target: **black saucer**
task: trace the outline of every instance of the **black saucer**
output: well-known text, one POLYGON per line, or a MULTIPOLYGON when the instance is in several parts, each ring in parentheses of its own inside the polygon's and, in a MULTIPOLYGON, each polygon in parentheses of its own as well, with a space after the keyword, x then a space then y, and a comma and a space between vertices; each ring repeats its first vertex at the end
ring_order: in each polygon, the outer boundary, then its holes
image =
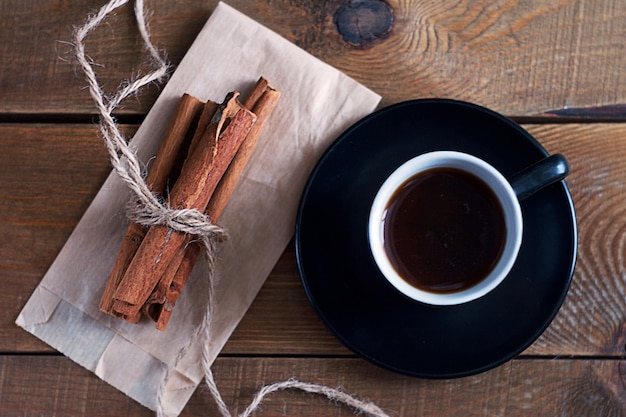
POLYGON ((523 351, 545 330, 561 306, 571 281, 576 258, 577 232, 574 208, 567 186, 563 181, 550 186, 523 201, 524 235, 519 257, 509 277, 496 290, 475 302, 449 307, 429 306, 409 299, 397 292, 378 271, 368 248, 367 226, 370 207, 379 186, 396 167, 416 155, 435 150, 457 150, 484 158, 508 177, 548 155, 541 145, 517 124, 498 114, 473 104, 443 99, 428 99, 405 102, 385 108, 361 120, 341 135, 320 160, 304 191, 298 214, 296 230, 296 251, 299 270, 307 296, 326 325, 346 346, 373 363, 404 374, 432 378, 450 378, 470 375, 495 367, 523 351))

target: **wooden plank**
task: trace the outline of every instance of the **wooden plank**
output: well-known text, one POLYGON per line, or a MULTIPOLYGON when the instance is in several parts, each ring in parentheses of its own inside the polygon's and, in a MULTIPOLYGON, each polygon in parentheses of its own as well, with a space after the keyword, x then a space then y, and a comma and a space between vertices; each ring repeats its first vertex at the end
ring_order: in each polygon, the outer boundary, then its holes
POLYGON ((283 254, 266 282, 222 351, 227 354, 272 354, 347 355, 354 354, 340 343, 323 324, 308 301, 298 273, 293 241, 283 254))
MULTIPOLYGON (((250 381, 269 383, 291 377, 307 382, 312 382, 340 388, 367 401, 372 401, 391 415, 404 416, 502 416, 513 417, 569 415, 573 416, 626 415, 626 393, 621 372, 624 365, 622 361, 529 360, 515 360, 486 373, 461 379, 449 380, 421 380, 391 373, 357 359, 249 359, 241 360, 228 358, 218 361, 214 368, 217 382, 227 403, 241 412, 257 388, 250 381)), ((263 415, 334 416, 347 416, 354 415, 352 410, 336 406, 321 398, 288 392, 271 397, 262 405, 263 415)), ((194 410, 191 403, 188 411, 194 410)))
MULTIPOLYGON (((349 7, 338 1, 328 3, 281 0, 269 2, 235 0, 228 3, 251 16, 309 52, 357 79, 383 96, 383 105, 420 97, 448 97, 477 102, 510 115, 524 116, 539 114, 568 115, 567 109, 577 108, 573 115, 579 118, 590 107, 589 115, 612 118, 625 116, 626 86, 623 77, 626 58, 622 50, 624 32, 626 28, 626 3, 620 0, 574 1, 463 0, 455 2, 389 1, 393 25, 372 41, 353 43, 345 41, 346 27, 337 27, 337 22, 357 22, 361 13, 369 13, 359 6, 349 7)), ((72 53, 71 28, 82 23, 86 15, 105 3, 85 0, 69 2, 27 0, 0 3, 0 13, 5 24, 0 27, 0 68, 0 114, 9 115, 29 114, 94 113, 94 108, 72 53)), ((99 64, 98 73, 106 92, 116 89, 120 82, 149 67, 133 22, 131 7, 119 10, 88 38, 87 53, 99 64)), ((149 2, 152 37, 156 45, 165 51, 172 65, 178 63, 217 3, 213 1, 188 0, 183 2, 149 2)), ((160 89, 153 85, 135 99, 130 99, 120 111, 124 114, 146 114, 160 89)), ((377 7, 369 18, 372 27, 389 25, 385 7, 377 7)), ((372 0, 358 4, 378 3, 372 0)))
MULTIPOLYGON (((0 125, 0 186, 5 197, 0 202, 0 278, 4 290, 0 296, 4 307, 0 312, 0 351, 46 351, 50 350, 13 324, 15 318, 98 190, 109 169, 107 157, 93 125, 6 125, 0 125)), ((580 238, 578 263, 571 290, 561 311, 547 331, 526 353, 532 355, 597 355, 624 356, 626 341, 626 324, 624 244, 626 240, 626 216, 623 180, 626 176, 626 124, 553 124, 526 126, 551 152, 563 152, 571 161, 572 173, 568 181, 577 209, 580 238)), ((270 277, 224 350, 228 354, 346 355, 350 354, 324 327, 306 300, 297 272, 293 247, 291 245, 281 258, 270 277)))
MULTIPOLYGON (((293 378, 303 381, 338 388, 362 400, 374 402, 392 416, 464 416, 551 417, 556 415, 573 416, 626 416, 626 394, 623 376, 626 364, 623 360, 514 360, 491 371, 471 377, 451 380, 422 380, 388 372, 359 359, 263 358, 228 358, 220 357, 213 367, 216 381, 225 401, 233 411, 242 412, 261 385, 293 378)), ((5 416, 66 415, 77 416, 149 416, 154 414, 62 356, 0 356, 0 414, 5 416)), ((292 390, 274 393, 265 399, 256 415, 269 416, 297 415, 302 417, 354 416, 353 410, 329 401, 323 397, 292 390)), ((219 415, 206 388, 202 385, 192 397, 180 417, 219 415)))
MULTIPOLYGON (((85 113, 95 113, 95 108, 86 88, 85 78, 75 58, 72 37, 74 28, 83 24, 88 15, 97 11, 107 1, 89 1, 67 2, 30 0, 16 3, 0 2, 0 13, 9 24, 2 25, 0 32, 0 42, 3 46, 0 63, 3 70, 0 76, 0 113, 36 114, 85 113)), ((97 74, 104 91, 112 95, 123 81, 133 78, 140 71, 146 72, 150 67, 134 22, 131 2, 130 6, 123 7, 114 12, 100 30, 93 32, 86 41, 87 55, 97 61, 97 74)), ((164 2, 154 10, 159 14, 150 21, 157 45, 167 50, 168 58, 172 63, 178 63, 209 15, 213 7, 205 2, 196 1, 194 5, 164 2), (176 40, 173 45, 167 39, 176 40)), ((129 114, 146 113, 160 91, 157 85, 146 88, 138 99, 131 99, 126 102, 122 113, 129 114)))
POLYGON ((122 393, 104 382, 85 369, 75 364, 68 359, 60 356, 4 356, 0 357, 0 416, 51 416, 55 415, 78 416, 153 416, 154 413, 131 400, 122 393))
MULTIPOLYGON (((626 240, 626 220, 624 179, 626 175, 626 124, 549 124, 545 125, 526 125, 527 129, 551 152, 561 152, 569 158, 572 172, 567 181, 576 207, 579 232, 579 256, 572 285, 563 307, 547 331, 524 353, 528 355, 608 355, 623 356, 626 351, 626 292, 626 264, 624 247, 626 240)), ((342 353, 342 348, 333 341, 333 336, 316 324, 310 308, 302 306, 303 291, 299 285, 297 276, 290 276, 289 269, 277 269, 259 295, 224 350, 230 353, 257 352, 292 353, 323 352, 326 348, 338 354, 342 353), (298 340, 306 340, 308 344, 298 344, 298 340), (288 325, 284 324, 285 317, 289 317, 288 325)), ((295 255, 288 252, 282 258, 289 256, 295 267, 295 255)))

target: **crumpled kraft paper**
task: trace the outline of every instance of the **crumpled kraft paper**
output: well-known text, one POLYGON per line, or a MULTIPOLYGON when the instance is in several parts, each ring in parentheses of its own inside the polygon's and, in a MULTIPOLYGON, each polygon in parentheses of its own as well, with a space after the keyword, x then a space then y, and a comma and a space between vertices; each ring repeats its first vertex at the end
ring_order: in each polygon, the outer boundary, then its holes
MULTIPOLYGON (((202 99, 221 101, 230 90, 239 90, 245 96, 259 77, 264 76, 283 93, 278 106, 265 127, 256 149, 220 221, 231 237, 220 248, 216 275, 217 283, 212 330, 211 351, 214 359, 246 311, 293 235, 298 202, 305 183, 314 165, 331 142, 347 127, 376 108, 380 97, 340 72, 310 55, 283 38, 225 4, 220 3, 178 67, 132 140, 140 159, 147 162, 154 155, 181 96, 186 92, 202 99)), ((149 320, 133 325, 100 313, 98 303, 128 224, 124 213, 130 194, 114 172, 106 181, 54 262, 16 320, 17 324, 145 406, 155 410, 158 389, 168 367, 174 364, 177 355, 190 341, 203 316, 207 300, 206 266, 199 262, 178 301, 166 331, 160 333, 149 320)), ((167 386, 163 402, 168 415, 178 415, 202 379, 200 340, 191 340, 191 345, 185 352, 167 386)))

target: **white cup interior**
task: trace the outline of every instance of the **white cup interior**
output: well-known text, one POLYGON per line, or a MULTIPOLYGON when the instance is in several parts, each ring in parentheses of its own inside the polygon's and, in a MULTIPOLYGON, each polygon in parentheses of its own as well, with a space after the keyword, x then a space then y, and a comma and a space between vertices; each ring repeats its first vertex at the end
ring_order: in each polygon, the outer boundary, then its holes
POLYGON ((383 275, 395 288, 408 297, 420 302, 435 305, 452 305, 464 303, 480 298, 494 289, 506 278, 514 263, 521 245, 523 224, 520 204, 510 184, 503 175, 488 163, 471 155, 454 151, 437 151, 420 155, 408 161, 395 170, 382 185, 375 198, 371 208, 368 228, 370 248, 376 263, 383 275), (411 285, 398 274, 387 255, 384 245, 384 222, 388 203, 395 192, 408 179, 421 172, 440 167, 448 167, 463 170, 480 178, 489 186, 497 197, 503 209, 506 229, 506 240, 499 261, 487 277, 474 286, 458 292, 444 293, 427 292, 411 285))

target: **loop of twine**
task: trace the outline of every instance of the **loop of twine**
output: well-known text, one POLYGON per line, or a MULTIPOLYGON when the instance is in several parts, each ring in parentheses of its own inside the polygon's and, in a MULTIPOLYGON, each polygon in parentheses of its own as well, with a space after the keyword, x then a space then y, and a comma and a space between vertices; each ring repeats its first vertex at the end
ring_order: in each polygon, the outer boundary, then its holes
MULTIPOLYGON (((140 34, 149 53, 157 68, 140 78, 128 83, 117 92, 115 96, 107 101, 98 81, 93 67, 86 57, 84 42, 85 37, 102 22, 108 14, 127 3, 129 0, 112 0, 100 9, 98 13, 88 18, 87 22, 74 32, 74 41, 77 59, 86 76, 90 94, 97 107, 100 118, 100 130, 105 142, 113 168, 138 201, 129 213, 129 219, 145 226, 163 225, 182 233, 191 233, 201 236, 203 241, 222 240, 225 236, 225 232, 217 226, 212 224, 205 214, 195 209, 174 210, 162 204, 158 197, 149 189, 143 178, 142 167, 136 155, 119 129, 112 113, 124 99, 140 90, 143 86, 162 79, 168 75, 168 65, 151 42, 145 21, 145 12, 143 0, 137 0, 135 4, 135 15, 140 34)), ((212 249, 211 245, 205 245, 209 256, 212 249)))
MULTIPOLYGON (((145 75, 125 84, 112 98, 107 99, 99 84, 91 61, 86 57, 84 40, 110 13, 126 4, 129 0, 111 0, 99 9, 97 13, 88 17, 84 25, 74 31, 74 45, 76 57, 86 77, 90 94, 97 108, 100 118, 99 126, 114 170, 132 193, 136 201, 130 208, 128 213, 129 219, 145 226, 162 225, 183 233, 189 233, 199 236, 205 247, 205 253, 208 262, 212 267, 215 244, 226 237, 226 232, 218 226, 211 223, 207 216, 195 209, 176 210, 166 206, 151 191, 144 180, 141 163, 120 130, 112 114, 122 101, 148 84, 162 80, 168 75, 169 67, 151 41, 145 19, 144 0, 136 0, 134 10, 137 25, 144 44, 156 68, 145 75)), ((209 277, 209 294, 204 318, 186 345, 179 353, 174 365, 166 369, 165 377, 157 391, 157 417, 165 416, 164 401, 165 388, 173 370, 188 348, 198 337, 202 337, 202 355, 201 362, 207 386, 223 417, 232 416, 217 387, 212 373, 209 348, 214 287, 214 280, 209 277)), ((265 397, 277 391, 295 389, 314 394, 324 395, 329 399, 353 408, 358 413, 362 413, 374 417, 390 417, 373 403, 361 401, 337 389, 290 379, 262 387, 256 394, 252 401, 240 417, 249 417, 258 408, 265 397)))

